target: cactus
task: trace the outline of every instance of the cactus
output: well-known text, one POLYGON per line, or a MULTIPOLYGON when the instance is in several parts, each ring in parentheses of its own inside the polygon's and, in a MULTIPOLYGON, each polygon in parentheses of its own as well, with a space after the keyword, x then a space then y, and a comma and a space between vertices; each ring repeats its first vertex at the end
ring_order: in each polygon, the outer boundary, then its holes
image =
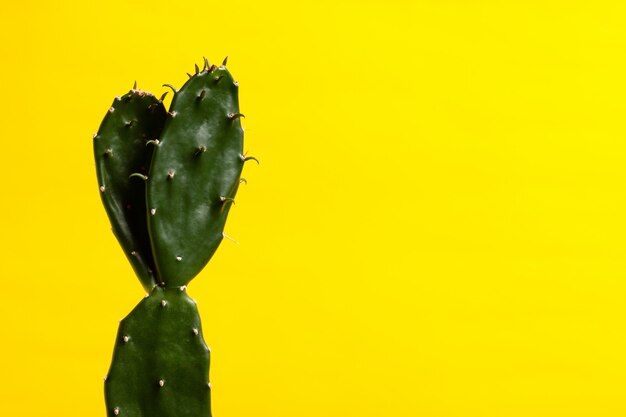
POLYGON ((135 87, 128 93, 115 99, 94 137, 94 149, 100 193, 114 233, 148 294, 120 324, 110 369, 105 382, 105 398, 108 416, 167 417, 210 417, 209 350, 203 339, 199 315, 195 303, 186 293, 186 286, 206 265, 222 241, 224 225, 240 183, 244 162, 254 158, 243 155, 243 138, 238 101, 238 86, 226 68, 226 59, 221 66, 210 66, 205 57, 202 71, 196 64, 196 71, 179 90, 167 84, 175 92, 168 112, 160 99, 135 87))
POLYGON ((145 175, 149 167, 152 156, 152 145, 160 136, 167 114, 162 102, 151 94, 136 89, 136 83, 132 90, 124 96, 116 98, 102 121, 99 131, 94 137, 94 150, 100 194, 110 220, 113 231, 146 291, 150 291, 156 283, 156 267, 154 263, 148 231, 145 192, 145 183, 139 178, 128 178, 135 173, 145 175))

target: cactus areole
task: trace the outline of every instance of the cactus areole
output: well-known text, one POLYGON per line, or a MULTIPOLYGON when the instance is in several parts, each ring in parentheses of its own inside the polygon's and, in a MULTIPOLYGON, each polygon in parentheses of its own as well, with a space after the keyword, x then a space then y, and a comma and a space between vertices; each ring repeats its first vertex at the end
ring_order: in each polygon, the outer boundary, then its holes
POLYGON ((105 381, 105 399, 108 416, 149 417, 210 417, 209 349, 203 338, 199 314, 195 302, 186 294, 186 286, 207 264, 224 237, 224 226, 239 186, 244 162, 254 158, 243 155, 243 132, 238 101, 238 86, 227 69, 225 59, 221 66, 210 65, 205 57, 202 70, 196 65, 195 74, 178 90, 167 84, 175 92, 169 110, 164 109, 163 100, 134 86, 126 95, 116 97, 106 114, 93 141, 99 191, 114 232, 142 285, 148 294, 120 324, 110 369, 105 381))

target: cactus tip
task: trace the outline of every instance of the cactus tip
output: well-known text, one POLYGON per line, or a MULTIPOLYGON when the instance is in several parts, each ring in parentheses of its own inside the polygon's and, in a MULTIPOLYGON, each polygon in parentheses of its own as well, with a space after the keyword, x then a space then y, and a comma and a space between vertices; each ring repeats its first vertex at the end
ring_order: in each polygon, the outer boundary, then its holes
POLYGON ((129 178, 136 177, 142 179, 142 180, 147 181, 148 180, 148 176, 140 173, 133 173, 129 175, 129 178))
POLYGON ((256 157, 252 156, 247 156, 244 154, 240 154, 240 158, 241 158, 243 162, 245 162, 249 160, 253 160, 258 164, 260 164, 259 160, 256 157))
POLYGON ((229 236, 225 233, 223 231, 222 236, 225 238, 239 245, 239 242, 233 238, 229 236))
POLYGON ((202 145, 195 150, 194 157, 196 157, 207 151, 207 150, 206 146, 202 145))
POLYGON ((173 85, 169 84, 164 84, 161 86, 166 87, 167 87, 171 89, 174 93, 174 94, 178 93, 178 91, 173 85))
POLYGON ((226 56, 223 61, 222 63, 222 67, 226 67, 228 59, 228 56, 226 56))
POLYGON ((227 116, 228 118, 232 120, 243 117, 244 119, 245 117, 245 115, 241 113, 229 113, 227 116))
POLYGON ((220 197, 220 201, 225 203, 226 202, 232 202, 230 203, 235 204, 235 200, 232 198, 221 196, 220 197))

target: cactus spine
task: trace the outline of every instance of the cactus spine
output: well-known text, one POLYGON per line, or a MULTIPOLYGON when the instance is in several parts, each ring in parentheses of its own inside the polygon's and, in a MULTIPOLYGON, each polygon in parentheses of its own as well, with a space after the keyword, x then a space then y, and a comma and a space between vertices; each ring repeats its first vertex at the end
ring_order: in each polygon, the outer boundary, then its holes
POLYGON ((210 417, 209 350, 203 339, 200 319, 195 302, 186 294, 186 286, 207 264, 222 240, 224 225, 241 181, 241 174, 246 158, 243 154, 243 132, 238 101, 238 85, 224 65, 211 67, 205 57, 203 69, 197 68, 180 90, 168 85, 175 93, 168 112, 160 99, 135 87, 128 93, 115 99, 94 137, 94 149, 100 193, 115 235, 148 294, 120 324, 110 369, 105 382, 105 397, 108 416, 152 417, 210 417))

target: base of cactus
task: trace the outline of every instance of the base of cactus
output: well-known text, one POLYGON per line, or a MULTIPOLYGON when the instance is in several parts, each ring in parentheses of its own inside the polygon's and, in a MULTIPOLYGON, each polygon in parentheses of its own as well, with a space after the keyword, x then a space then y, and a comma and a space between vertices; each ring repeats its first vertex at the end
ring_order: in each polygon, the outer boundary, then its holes
POLYGON ((120 323, 111 366, 105 382, 105 397, 108 416, 157 417, 210 417, 210 385, 208 381, 210 351, 203 339, 200 319, 195 301, 186 294, 185 287, 173 288, 156 287, 120 323))

